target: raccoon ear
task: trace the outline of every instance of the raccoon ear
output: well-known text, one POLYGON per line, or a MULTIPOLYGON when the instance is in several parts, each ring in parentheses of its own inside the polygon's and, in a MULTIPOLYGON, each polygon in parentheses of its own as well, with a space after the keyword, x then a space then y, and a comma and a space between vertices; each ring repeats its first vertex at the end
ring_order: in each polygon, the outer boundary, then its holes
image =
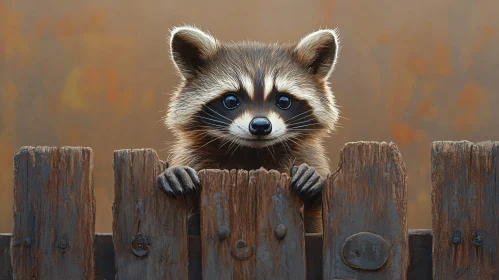
POLYGON ((215 38, 197 28, 189 26, 175 27, 171 32, 170 41, 170 45, 171 57, 180 74, 187 79, 193 77, 207 61, 216 51, 218 43, 215 38))
POLYGON ((337 30, 325 29, 326 30, 321 30, 311 33, 300 40, 295 49, 296 56, 299 63, 309 69, 312 74, 324 80, 328 78, 331 74, 337 61, 339 46, 339 36, 337 30))

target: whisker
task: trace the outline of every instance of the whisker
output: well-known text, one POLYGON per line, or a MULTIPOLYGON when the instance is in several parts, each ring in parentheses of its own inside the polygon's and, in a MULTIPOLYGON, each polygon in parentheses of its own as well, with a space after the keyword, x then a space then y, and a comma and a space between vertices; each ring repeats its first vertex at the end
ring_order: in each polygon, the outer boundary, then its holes
POLYGON ((232 141, 231 142, 231 143, 228 148, 229 150, 229 152, 236 143, 237 145, 237 139, 235 136, 232 141))
POLYGON ((218 119, 218 117, 213 115, 209 113, 203 109, 201 111, 206 114, 216 119, 218 119))
POLYGON ((282 144, 286 151, 286 147, 288 149, 289 153, 291 153, 291 149, 287 143, 280 137, 277 138, 279 139, 281 144, 282 144))
POLYGON ((320 131, 323 129, 293 129, 293 131, 299 131, 297 132, 304 131, 320 131))
POLYGON ((291 126, 288 128, 292 129, 295 129, 303 127, 310 127, 315 125, 319 125, 321 124, 317 122, 315 123, 314 123, 303 125, 296 126, 292 127, 291 126))
POLYGON ((208 117, 199 116, 199 118, 205 119, 211 121, 218 122, 226 125, 230 125, 231 124, 217 119, 207 118, 208 117))
POLYGON ((310 119, 302 121, 291 123, 288 125, 291 126, 296 125, 309 122, 315 121, 315 120, 314 118, 310 118, 310 119))
POLYGON ((299 140, 297 139, 295 140, 291 138, 287 139, 292 142, 301 147, 303 147, 303 146, 301 143, 295 142, 299 140))
MULTIPOLYGON (((240 146, 239 145, 235 145, 235 149, 234 150, 231 154, 230 157, 234 156, 233 155, 237 150, 237 148, 238 150, 240 146)), ((236 139, 233 141, 236 142, 236 139)))
POLYGON ((201 146, 194 150, 198 150, 203 147, 219 139, 221 137, 214 137, 213 139, 207 142, 201 146))
POLYGON ((230 122, 234 121, 222 115, 211 108, 204 104, 202 105, 209 109, 216 114, 229 121, 230 122))
POLYGON ((296 119, 292 122, 290 123, 295 123, 304 119, 313 117, 314 114, 312 113, 310 114, 309 114, 305 116, 299 117, 301 118, 296 119))
POLYGON ((275 158, 272 152, 268 146, 265 147, 268 149, 268 150, 274 161, 275 161, 275 158))
POLYGON ((299 116, 312 111, 312 109, 308 110, 299 114, 289 118, 284 121, 287 122, 299 116))

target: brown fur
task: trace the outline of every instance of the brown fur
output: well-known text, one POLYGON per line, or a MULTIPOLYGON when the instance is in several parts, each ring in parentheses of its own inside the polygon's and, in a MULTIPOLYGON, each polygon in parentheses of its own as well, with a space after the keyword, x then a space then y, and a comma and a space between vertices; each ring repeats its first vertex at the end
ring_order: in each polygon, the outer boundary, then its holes
MULTIPOLYGON (((289 174, 292 165, 306 164, 315 169, 325 180, 330 171, 328 162, 322 142, 325 136, 334 129, 338 118, 338 110, 327 80, 335 65, 338 53, 338 35, 332 30, 325 30, 312 33, 304 38, 297 44, 281 45, 252 42, 232 43, 222 43, 196 28, 188 27, 175 29, 172 33, 171 43, 172 58, 182 79, 180 86, 174 93, 165 122, 172 130, 176 138, 169 161, 170 166, 188 166, 197 171, 204 169, 237 169, 254 170, 262 167, 268 170, 274 169, 289 174), (274 114, 275 125, 274 138, 252 135, 245 131, 246 123, 235 130, 230 126, 237 120, 242 120, 245 113, 250 114, 251 118, 268 116, 274 114), (242 106, 234 110, 223 107, 222 100, 227 93, 236 94, 242 106), (276 100, 283 94, 291 97, 293 106, 289 110, 276 107, 276 100), (264 140, 254 146, 245 140, 264 140), (297 125, 295 121, 301 119, 301 123, 297 125)), ((305 201, 305 226, 307 232, 322 232, 321 195, 310 201, 305 201)), ((191 222, 196 229, 198 221, 197 197, 190 196, 188 201, 193 210, 191 222)))

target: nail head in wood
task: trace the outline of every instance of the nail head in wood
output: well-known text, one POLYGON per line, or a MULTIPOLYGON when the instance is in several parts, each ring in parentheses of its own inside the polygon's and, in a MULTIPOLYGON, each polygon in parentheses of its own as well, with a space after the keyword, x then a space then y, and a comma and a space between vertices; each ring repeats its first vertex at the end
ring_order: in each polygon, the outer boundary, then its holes
POLYGON ((24 241, 24 246, 29 246, 27 247, 31 246, 31 239, 29 238, 25 238, 24 241))
POLYGON ((341 250, 341 255, 344 263, 353 268, 372 271, 381 268, 387 261, 390 249, 388 242, 379 235, 368 232, 362 232, 351 235, 347 238, 343 244, 341 250))
POLYGON ((274 232, 275 236, 278 240, 281 240, 285 238, 287 234, 287 229, 285 225, 281 224, 280 224, 275 228, 274 232))
POLYGON ((481 235, 478 235, 474 236, 472 241, 473 245, 478 246, 476 247, 480 247, 483 246, 484 240, 483 242, 483 237, 481 235))
POLYGON ((149 253, 149 244, 146 237, 140 232, 137 232, 131 243, 132 252, 138 257, 144 257, 148 255, 149 253))
POLYGON ((451 239, 452 243, 457 245, 458 244, 462 242, 462 231, 463 230, 457 229, 456 230, 455 229, 451 235, 451 239))
POLYGON ((223 226, 221 226, 218 231, 217 236, 219 241, 223 241, 224 240, 229 236, 230 232, 228 228, 223 226))
POLYGON ((68 241, 64 238, 63 238, 58 242, 57 246, 63 254, 65 253, 69 246, 69 245, 68 241))

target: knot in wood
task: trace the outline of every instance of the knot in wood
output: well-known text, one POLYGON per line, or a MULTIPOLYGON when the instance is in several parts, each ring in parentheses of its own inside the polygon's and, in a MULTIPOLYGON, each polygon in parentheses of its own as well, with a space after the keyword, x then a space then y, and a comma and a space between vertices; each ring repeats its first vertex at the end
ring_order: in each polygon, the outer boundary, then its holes
POLYGON ((236 248, 241 249, 246 248, 247 246, 246 241, 242 240, 237 240, 235 246, 236 244, 236 248))
POLYGON ((67 248, 69 247, 69 245, 68 241, 64 238, 62 238, 58 243, 57 247, 60 249, 61 253, 65 253, 67 248))
POLYGON ((281 240, 285 238, 287 234, 287 229, 285 225, 281 224, 280 224, 275 228, 274 232, 275 236, 278 240, 281 240))
POLYGON ((248 247, 248 246, 245 240, 237 240, 235 244, 235 250, 234 248, 230 248, 230 253, 232 257, 240 261, 244 261, 249 259, 253 257, 255 250, 254 246, 248 247))
POLYGON ((148 255, 149 251, 149 243, 147 239, 141 232, 137 232, 137 234, 132 239, 131 244, 132 252, 138 257, 144 257, 148 255))
POLYGON ((382 267, 386 262, 389 255, 390 247, 387 241, 380 236, 369 232, 362 232, 355 234, 348 237, 343 244, 341 250, 341 256, 344 263, 353 268, 373 271, 382 267))

